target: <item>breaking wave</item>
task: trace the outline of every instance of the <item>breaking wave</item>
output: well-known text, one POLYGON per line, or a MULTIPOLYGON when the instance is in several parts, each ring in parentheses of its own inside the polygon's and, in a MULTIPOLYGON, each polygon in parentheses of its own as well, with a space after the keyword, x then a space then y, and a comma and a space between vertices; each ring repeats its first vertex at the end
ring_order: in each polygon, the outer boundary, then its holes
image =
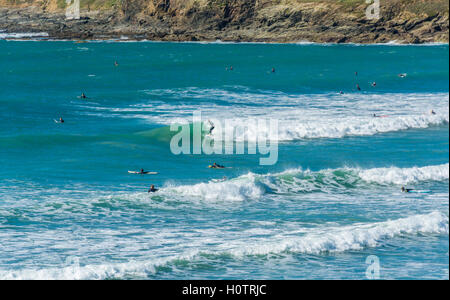
POLYGON ((251 173, 232 179, 225 180, 221 182, 198 183, 200 184, 164 188, 161 192, 161 196, 169 196, 169 198, 200 199, 207 201, 240 201, 258 199, 267 193, 282 194, 321 192, 335 193, 340 190, 347 193, 349 189, 371 185, 404 185, 428 181, 443 181, 449 179, 449 163, 435 166, 404 168, 395 167, 366 169, 352 168, 330 169, 315 172, 310 170, 294 169, 279 173, 262 175, 251 173))
POLYGON ((285 234, 270 236, 270 238, 259 238, 237 239, 218 242, 214 248, 201 248, 179 255, 152 258, 145 261, 138 261, 122 263, 106 263, 95 265, 89 265, 81 266, 76 259, 71 264, 58 268, 27 269, 8 271, 0 270, 0 279, 100 279, 123 278, 145 278, 150 274, 155 273, 158 266, 169 266, 177 261, 193 261, 201 259, 203 255, 230 255, 236 259, 257 255, 301 253, 321 255, 319 254, 352 251, 356 251, 379 246, 386 240, 397 238, 407 235, 430 234, 449 234, 449 216, 437 211, 428 214, 411 216, 406 218, 381 222, 364 224, 355 224, 347 226, 318 228, 304 230, 300 232, 285 232, 285 234))

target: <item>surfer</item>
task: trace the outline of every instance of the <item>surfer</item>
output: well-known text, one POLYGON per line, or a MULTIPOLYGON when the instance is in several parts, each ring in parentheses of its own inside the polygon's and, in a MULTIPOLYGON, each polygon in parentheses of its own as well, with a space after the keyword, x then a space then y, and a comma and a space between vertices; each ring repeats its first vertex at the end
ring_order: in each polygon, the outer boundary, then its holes
POLYGON ((154 193, 158 191, 158 188, 157 190, 153 184, 152 184, 149 190, 148 189, 148 193, 154 193))
POLYGON ((272 71, 270 72, 275 73, 275 68, 272 68, 272 71))
POLYGON ((140 172, 138 173, 141 174, 145 174, 148 172, 143 171, 145 170, 141 168, 140 172))
POLYGON ((218 163, 213 163, 213 165, 209 166, 209 168, 216 169, 223 169, 226 167, 224 166, 216 164, 218 163))
POLYGON ((211 135, 212 133, 215 128, 214 124, 209 120, 208 121, 209 125, 210 124, 209 134, 211 135))
POLYGON ((356 84, 356 87, 358 91, 361 91, 361 89, 359 85, 360 84, 356 84))
POLYGON ((403 191, 401 192, 408 193, 412 191, 414 190, 412 189, 408 189, 404 187, 403 186, 401 190, 403 191))
POLYGON ((431 112, 431 115, 436 115, 436 112, 433 110, 431 110, 430 114, 431 112))
POLYGON ((372 87, 376 87, 377 83, 376 85, 376 82, 372 82, 372 85, 371 83, 372 87))
POLYGON ((115 67, 119 66, 119 65, 117 61, 115 61, 114 64, 115 67))
POLYGON ((408 75, 406 73, 402 73, 397 75, 401 78, 404 78, 408 75))
POLYGON ((64 121, 62 117, 60 117, 59 120, 60 123, 64 123, 64 121))
POLYGON ((83 92, 80 97, 82 99, 86 99, 87 97, 83 92))
POLYGON ((345 93, 342 91, 340 91, 339 94, 342 95, 345 93))

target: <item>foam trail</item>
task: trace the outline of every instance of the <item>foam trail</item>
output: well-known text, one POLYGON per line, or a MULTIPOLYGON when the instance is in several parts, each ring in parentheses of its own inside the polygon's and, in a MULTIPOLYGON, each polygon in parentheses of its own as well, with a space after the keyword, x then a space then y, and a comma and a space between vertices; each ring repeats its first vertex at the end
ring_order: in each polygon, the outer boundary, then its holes
POLYGON ((429 234, 449 234, 449 216, 436 211, 425 215, 416 215, 405 218, 370 224, 357 224, 349 226, 317 229, 312 229, 301 236, 297 236, 291 232, 281 235, 276 235, 269 238, 245 239, 222 241, 213 251, 208 247, 180 255, 160 258, 156 257, 148 261, 80 266, 76 264, 59 268, 27 269, 10 271, 0 270, 0 279, 91 279, 124 278, 128 276, 137 276, 144 277, 149 274, 154 273, 157 266, 167 265, 176 260, 197 260, 201 254, 221 255, 225 253, 230 254, 238 259, 250 255, 260 255, 290 253, 318 254, 361 250, 370 247, 377 247, 385 240, 406 235, 429 234))

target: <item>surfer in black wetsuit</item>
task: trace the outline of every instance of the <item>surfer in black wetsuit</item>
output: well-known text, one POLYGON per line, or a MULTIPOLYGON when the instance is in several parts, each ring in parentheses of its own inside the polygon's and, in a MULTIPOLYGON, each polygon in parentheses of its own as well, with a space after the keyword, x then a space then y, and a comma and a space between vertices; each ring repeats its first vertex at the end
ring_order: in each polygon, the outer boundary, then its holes
POLYGON ((145 170, 141 168, 140 173, 141 174, 145 174, 147 172, 143 171, 145 170))
POLYGON ((64 121, 62 117, 60 117, 59 121, 60 123, 64 123, 64 121))
POLYGON ((148 193, 154 193, 158 191, 158 188, 157 190, 153 184, 152 184, 149 190, 148 189, 148 193))
POLYGON ((361 89, 359 85, 360 84, 356 84, 356 87, 358 91, 361 91, 361 89))
POLYGON ((403 191, 401 192, 408 193, 412 191, 414 190, 412 189, 408 189, 404 187, 403 186, 401 190, 403 191))
POLYGON ((80 97, 80 98, 85 99, 88 97, 83 93, 82 93, 80 97))
POLYGON ((214 124, 209 120, 208 121, 210 125, 211 126, 209 130, 209 134, 212 134, 212 132, 215 128, 214 124))
POLYGON ((217 169, 224 169, 225 167, 221 165, 219 165, 216 163, 214 163, 214 164, 210 166, 210 168, 217 169))

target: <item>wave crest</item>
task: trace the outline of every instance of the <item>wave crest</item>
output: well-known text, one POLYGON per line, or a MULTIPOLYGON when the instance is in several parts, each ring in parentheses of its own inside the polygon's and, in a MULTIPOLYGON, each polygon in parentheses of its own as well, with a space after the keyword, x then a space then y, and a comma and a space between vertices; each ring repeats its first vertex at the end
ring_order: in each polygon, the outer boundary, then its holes
POLYGON ((423 167, 401 168, 395 167, 366 169, 352 168, 330 169, 315 172, 310 170, 292 169, 279 173, 262 175, 251 173, 221 182, 213 182, 164 188, 160 193, 164 196, 189 198, 209 201, 239 201, 260 199, 264 194, 272 193, 277 194, 310 193, 315 192, 335 193, 340 190, 347 192, 351 189, 373 185, 403 185, 431 181, 443 181, 449 179, 449 163, 440 165, 423 167))
POLYGON ((248 240, 238 239, 222 242, 212 249, 210 247, 172 256, 156 258, 141 262, 109 263, 83 266, 75 265, 60 267, 37 269, 28 269, 8 271, 0 270, 0 279, 48 279, 97 279, 146 277, 150 274, 155 273, 158 266, 169 265, 177 261, 191 261, 200 259, 202 255, 220 255, 227 254, 239 259, 247 256, 289 253, 319 254, 352 251, 356 251, 371 247, 377 247, 385 240, 406 235, 429 234, 449 234, 449 216, 435 210, 430 214, 418 215, 400 219, 368 224, 356 224, 348 226, 327 228, 309 229, 300 236, 294 235, 290 232, 265 238, 248 240))

